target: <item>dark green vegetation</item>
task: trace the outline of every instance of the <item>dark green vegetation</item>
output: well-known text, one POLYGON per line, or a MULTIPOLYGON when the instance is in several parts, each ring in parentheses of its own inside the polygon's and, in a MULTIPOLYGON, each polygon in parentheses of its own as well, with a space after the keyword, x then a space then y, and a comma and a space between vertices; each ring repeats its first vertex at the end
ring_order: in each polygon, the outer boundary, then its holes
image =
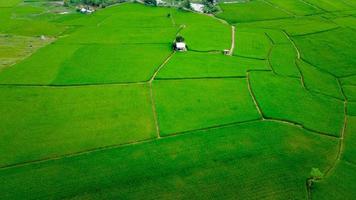
POLYGON ((356 3, 352 0, 253 0, 243 3, 219 4, 222 10, 216 17, 169 8, 150 7, 135 3, 126 3, 101 9, 90 15, 77 13, 44 0, 25 2, 0 0, 0 199, 311 199, 355 199, 356 163, 356 72, 355 47, 356 3), (178 34, 183 37, 188 46, 189 52, 172 52, 172 43, 178 34), (312 169, 318 169, 325 176, 306 185, 312 169), (233 50, 229 56, 221 54, 224 49, 233 50))

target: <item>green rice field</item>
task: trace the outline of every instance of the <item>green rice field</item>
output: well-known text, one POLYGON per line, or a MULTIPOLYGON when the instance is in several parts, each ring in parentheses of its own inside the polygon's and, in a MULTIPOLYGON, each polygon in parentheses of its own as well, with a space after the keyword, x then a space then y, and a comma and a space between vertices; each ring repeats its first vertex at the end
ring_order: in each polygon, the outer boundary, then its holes
POLYGON ((218 11, 212 15, 174 7, 148 6, 138 2, 125 2, 98 9, 93 14, 84 14, 76 11, 74 6, 64 7, 63 1, 43 0, 0 0, 0 200, 40 200, 55 199, 78 200, 115 199, 189 199, 347 200, 356 200, 356 0, 260 0, 217 2, 218 11), (183 36, 188 51, 176 51, 172 47, 177 36, 183 36))

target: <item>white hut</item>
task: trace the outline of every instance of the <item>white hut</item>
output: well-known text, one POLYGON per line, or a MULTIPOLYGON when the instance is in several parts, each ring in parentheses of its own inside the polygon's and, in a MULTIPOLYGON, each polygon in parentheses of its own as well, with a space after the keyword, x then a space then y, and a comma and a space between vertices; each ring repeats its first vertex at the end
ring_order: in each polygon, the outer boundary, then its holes
POLYGON ((176 42, 175 45, 175 50, 180 51, 186 51, 187 50, 185 42, 176 42))

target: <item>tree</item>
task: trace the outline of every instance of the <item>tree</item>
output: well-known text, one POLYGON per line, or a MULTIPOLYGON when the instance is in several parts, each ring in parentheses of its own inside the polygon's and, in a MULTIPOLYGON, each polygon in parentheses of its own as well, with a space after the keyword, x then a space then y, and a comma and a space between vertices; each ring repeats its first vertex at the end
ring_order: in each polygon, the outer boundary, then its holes
POLYGON ((70 3, 70 0, 64 0, 63 3, 63 4, 65 7, 69 7, 70 3))
POLYGON ((181 36, 177 36, 176 38, 176 42, 184 42, 185 41, 183 37, 181 36))
POLYGON ((155 0, 144 0, 144 2, 146 5, 157 6, 157 1, 155 0))
POLYGON ((184 8, 187 9, 191 9, 191 4, 190 0, 184 0, 181 5, 183 9, 184 8))
POLYGON ((203 9, 204 13, 214 13, 219 11, 218 7, 215 4, 215 0, 203 0, 204 7, 203 9))
POLYGON ((314 182, 315 182, 322 179, 324 176, 324 174, 318 169, 320 168, 312 168, 310 173, 310 177, 308 179, 308 187, 311 188, 314 182))

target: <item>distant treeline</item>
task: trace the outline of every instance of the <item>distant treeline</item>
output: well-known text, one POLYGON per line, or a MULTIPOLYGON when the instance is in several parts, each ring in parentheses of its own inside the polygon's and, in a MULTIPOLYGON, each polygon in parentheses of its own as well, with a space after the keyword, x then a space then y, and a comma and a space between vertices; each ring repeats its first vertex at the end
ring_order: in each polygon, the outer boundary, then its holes
POLYGON ((127 0, 64 0, 64 4, 66 5, 75 4, 81 4, 93 6, 98 7, 103 7, 117 3, 125 2, 127 0))

